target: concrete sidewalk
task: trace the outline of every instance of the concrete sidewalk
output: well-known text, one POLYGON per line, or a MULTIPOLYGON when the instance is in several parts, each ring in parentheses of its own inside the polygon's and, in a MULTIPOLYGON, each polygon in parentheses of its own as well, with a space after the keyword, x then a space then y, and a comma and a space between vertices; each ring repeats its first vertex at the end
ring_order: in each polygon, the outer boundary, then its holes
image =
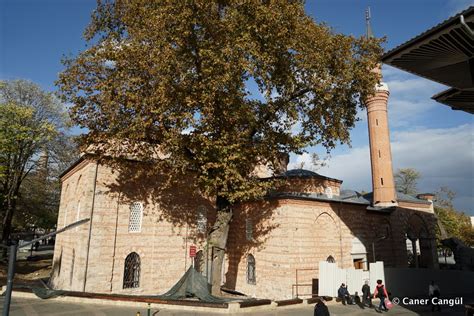
MULTIPOLYGON (((14 297, 12 301, 11 311, 10 315, 15 316, 26 316, 49 315, 53 316, 66 315, 76 315, 81 316, 92 315, 105 316, 109 315, 124 316, 136 316, 138 311, 143 316, 148 314, 146 308, 138 308, 130 306, 122 306, 98 304, 94 304, 62 302, 60 298, 49 300, 45 300, 30 298, 14 297)), ((266 311, 251 311, 251 309, 245 309, 244 312, 239 314, 251 316, 255 315, 264 316, 312 316, 314 305, 300 305, 292 307, 282 307, 266 311)), ((448 315, 459 316, 464 315, 463 308, 459 306, 455 308, 445 309, 441 312, 431 313, 430 307, 420 307, 415 310, 409 310, 400 306, 395 306, 391 311, 382 314, 397 316, 434 315, 448 315)), ((332 316, 345 315, 363 316, 364 315, 381 315, 372 309, 362 309, 357 306, 346 306, 331 304, 329 309, 332 316)), ((189 316, 194 315, 198 316, 211 315, 229 315, 231 314, 219 313, 201 312, 160 309, 152 308, 151 315, 164 316, 189 316)), ((0 304, 3 309, 3 296, 0 300, 0 304)))

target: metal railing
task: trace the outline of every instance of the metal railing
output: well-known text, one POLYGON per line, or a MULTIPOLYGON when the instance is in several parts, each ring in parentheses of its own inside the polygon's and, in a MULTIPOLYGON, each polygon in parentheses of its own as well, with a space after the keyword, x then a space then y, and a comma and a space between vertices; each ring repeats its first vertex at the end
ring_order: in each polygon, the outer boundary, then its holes
POLYGON ((317 293, 312 293, 312 288, 313 284, 303 283, 299 283, 298 276, 298 271, 316 271, 319 269, 309 268, 299 268, 301 269, 296 269, 295 284, 292 284, 292 297, 294 297, 298 298, 301 296, 309 296, 314 297, 312 296, 317 296, 317 293), (311 289, 311 293, 300 293, 299 287, 310 287, 311 289))

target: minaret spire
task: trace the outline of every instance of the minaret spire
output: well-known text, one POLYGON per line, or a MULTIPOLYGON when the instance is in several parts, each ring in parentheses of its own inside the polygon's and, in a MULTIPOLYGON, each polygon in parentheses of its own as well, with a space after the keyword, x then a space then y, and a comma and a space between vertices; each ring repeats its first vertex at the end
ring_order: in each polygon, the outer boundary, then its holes
POLYGON ((368 39, 375 37, 373 35, 373 34, 370 22, 371 18, 371 14, 370 7, 367 7, 366 12, 365 10, 366 28, 366 35, 368 39))
MULTIPOLYGON (((365 102, 367 109, 369 138, 371 165, 373 194, 372 206, 384 207, 397 206, 397 197, 395 189, 392 165, 392 160, 388 121, 388 104, 389 92, 388 85, 382 81, 382 77, 381 64, 379 64, 372 70, 378 77, 380 83, 376 84, 374 94, 369 97, 365 102)), ((370 21, 371 19, 370 7, 366 9, 366 35, 368 39, 375 37, 372 32, 370 21)))

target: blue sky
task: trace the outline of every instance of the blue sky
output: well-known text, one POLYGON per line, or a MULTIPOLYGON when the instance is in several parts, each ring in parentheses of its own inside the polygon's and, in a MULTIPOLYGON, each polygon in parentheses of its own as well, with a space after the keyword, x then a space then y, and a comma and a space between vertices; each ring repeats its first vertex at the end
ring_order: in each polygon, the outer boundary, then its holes
MULTIPOLYGON (((474 116, 452 110, 431 100, 431 95, 443 90, 443 86, 384 65, 384 77, 390 88, 389 113, 394 169, 412 167, 423 174, 418 186, 421 191, 433 191, 442 186, 448 186, 457 193, 454 205, 474 216, 474 116)), ((50 91, 56 90, 54 82, 62 68, 60 61, 63 55, 75 54, 86 47, 81 35, 89 21, 91 11, 95 8, 95 0, 0 0, 0 79, 28 79, 37 83, 43 88, 50 91)), ((306 11, 318 21, 326 22, 337 32, 359 36, 365 33, 364 11, 368 5, 372 8, 372 28, 376 36, 387 36, 386 49, 393 48, 456 13, 474 4, 474 0, 307 0, 306 11)), ((340 146, 332 152, 328 165, 317 172, 344 180, 344 188, 370 191, 370 177, 368 139, 365 113, 360 112, 360 121, 352 132, 352 147, 340 146)), ((308 155, 292 156, 291 162, 293 166, 301 162, 310 168, 308 155)), ((309 152, 325 153, 318 148, 310 148, 309 152)))

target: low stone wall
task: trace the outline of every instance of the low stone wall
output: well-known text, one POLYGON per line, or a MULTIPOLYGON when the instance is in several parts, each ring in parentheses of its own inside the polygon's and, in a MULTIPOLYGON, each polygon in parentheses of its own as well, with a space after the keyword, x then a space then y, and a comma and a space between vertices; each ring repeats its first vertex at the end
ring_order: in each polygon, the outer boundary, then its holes
POLYGON ((393 296, 404 297, 428 297, 428 289, 432 279, 439 286, 442 296, 472 296, 474 285, 474 271, 449 270, 427 269, 399 268, 385 268, 385 282, 388 290, 393 296))

